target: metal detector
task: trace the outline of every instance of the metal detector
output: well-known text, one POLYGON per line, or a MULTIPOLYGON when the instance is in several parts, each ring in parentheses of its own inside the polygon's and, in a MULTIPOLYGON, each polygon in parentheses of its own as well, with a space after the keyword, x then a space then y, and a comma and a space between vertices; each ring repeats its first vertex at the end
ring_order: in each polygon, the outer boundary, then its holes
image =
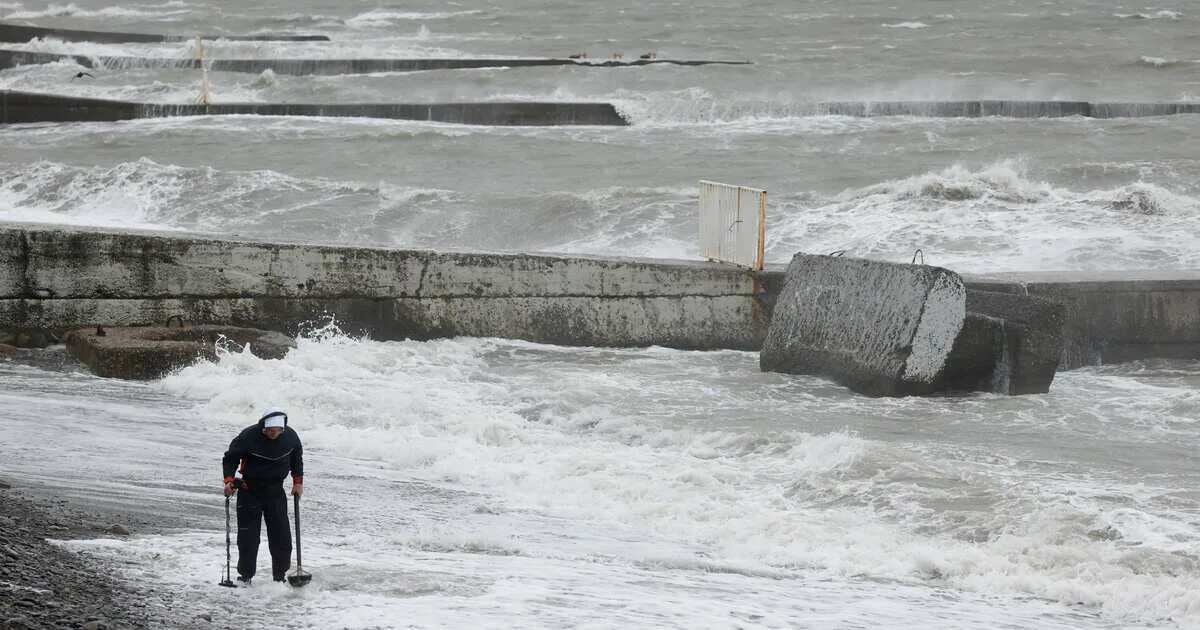
POLYGON ((226 495, 225 500, 226 530, 226 569, 223 578, 218 585, 225 587, 236 588, 236 584, 231 580, 230 537, 230 497, 226 495))

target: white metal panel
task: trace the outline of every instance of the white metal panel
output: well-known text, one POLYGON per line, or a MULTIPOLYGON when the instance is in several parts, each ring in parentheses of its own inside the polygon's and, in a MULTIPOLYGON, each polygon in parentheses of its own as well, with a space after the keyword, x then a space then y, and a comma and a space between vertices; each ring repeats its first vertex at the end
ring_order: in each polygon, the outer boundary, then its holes
POLYGON ((763 268, 765 224, 766 190, 724 184, 701 180, 700 185, 700 233, 701 255, 710 260, 728 263, 759 270, 763 268))

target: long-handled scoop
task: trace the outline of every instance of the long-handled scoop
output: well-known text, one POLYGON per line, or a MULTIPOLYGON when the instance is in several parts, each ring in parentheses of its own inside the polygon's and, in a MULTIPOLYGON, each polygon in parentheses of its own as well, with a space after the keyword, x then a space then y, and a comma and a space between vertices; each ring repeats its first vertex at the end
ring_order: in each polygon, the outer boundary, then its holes
POLYGON ((300 497, 295 495, 294 496, 295 525, 296 537, 296 547, 297 561, 295 570, 290 573, 287 577, 288 583, 294 587, 301 587, 309 583, 312 579, 312 575, 302 568, 301 543, 300 504, 300 497))

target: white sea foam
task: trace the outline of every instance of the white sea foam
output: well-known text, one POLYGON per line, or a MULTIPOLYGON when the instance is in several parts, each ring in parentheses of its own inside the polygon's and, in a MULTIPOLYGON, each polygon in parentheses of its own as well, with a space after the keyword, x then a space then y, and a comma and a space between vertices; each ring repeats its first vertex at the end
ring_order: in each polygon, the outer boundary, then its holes
POLYGON ((49 17, 67 17, 88 18, 97 17, 116 18, 139 17, 164 18, 192 13, 192 8, 176 3, 169 3, 135 6, 112 6, 96 9, 82 8, 73 3, 64 5, 52 4, 41 10, 18 10, 5 15, 5 19, 19 19, 26 20, 49 17))
POLYGON ((960 165, 845 192, 823 201, 777 199, 775 218, 768 235, 768 259, 783 260, 796 250, 822 252, 844 249, 856 256, 906 261, 920 248, 928 262, 964 271, 1126 268, 1190 268, 1200 263, 1200 256, 1173 236, 1200 230, 1200 200, 1141 181, 1111 190, 1077 192, 1031 178, 1024 162, 1004 160, 975 170, 960 165))
POLYGON ((170 224, 162 220, 160 213, 163 197, 175 195, 178 181, 167 178, 146 178, 137 164, 126 164, 110 170, 100 169, 87 173, 64 165, 44 162, 35 165, 0 170, 0 217, 9 220, 95 226, 170 229, 170 224))
MULTIPOLYGON (((219 364, 198 364, 162 382, 167 391, 202 402, 198 416, 218 425, 236 424, 265 390, 291 409, 311 448, 386 463, 421 478, 494 495, 506 505, 557 518, 603 523, 688 547, 706 549, 712 561, 742 575, 801 570, 1038 597, 1095 608, 1109 618, 1145 622, 1200 615, 1200 600, 1186 553, 1200 538, 1185 517, 1153 499, 1162 488, 1127 485, 1099 469, 1082 476, 1056 464, 1028 469, 1018 460, 930 443, 896 444, 847 432, 718 428, 704 419, 714 411, 734 421, 752 409, 744 395, 759 401, 772 376, 736 394, 712 380, 727 360, 750 370, 752 362, 733 352, 686 360, 676 351, 580 351, 489 340, 385 344, 326 335, 318 341, 305 341, 283 361, 263 361, 246 354, 225 355, 219 364)), ((883 402, 851 413, 953 413, 941 403, 883 402)), ((854 399, 805 396, 806 417, 851 411, 854 399)), ((415 543, 418 550, 430 545, 476 546, 485 554, 529 554, 528 545, 468 541, 415 543)), ((1005 399, 980 400, 981 411, 1005 399)), ((653 556, 633 555, 631 560, 654 563, 653 556)), ((785 394, 779 412, 796 404, 785 394)), ((993 414, 988 425, 1009 422, 993 414)))
POLYGON ((173 615, 207 613, 250 627, 287 610, 305 627, 370 627, 402 613, 414 626, 444 626, 447 619, 552 628, 584 614, 608 624, 678 625, 752 614, 790 627, 815 623, 989 628, 1018 619, 1028 627, 1188 626, 1197 618, 1195 496, 1175 491, 1194 476, 1174 450, 1194 442, 1196 425, 1168 436, 1128 420, 1161 416, 1160 402, 1196 397, 1187 383, 1149 385, 1105 370, 1061 374, 1053 396, 883 400, 858 398, 817 380, 758 373, 753 353, 560 348, 494 340, 383 343, 350 339, 327 326, 280 361, 229 352, 150 385, 0 366, 0 409, 24 456, 6 459, 19 476, 54 470, 54 458, 38 456, 44 444, 72 455, 71 484, 111 483, 91 493, 134 487, 143 504, 216 505, 216 493, 203 491, 216 460, 196 457, 197 450, 215 453, 269 401, 283 404, 305 440, 309 471, 305 526, 305 565, 319 577, 302 595, 266 582, 251 588, 258 604, 251 610, 215 594, 221 535, 212 531, 71 543, 69 547, 112 560, 125 578, 177 594, 173 615), (177 439, 161 445, 144 426, 168 413, 190 419, 173 430, 177 439), (162 484, 160 461, 171 461, 182 484, 162 484), (1120 444, 1123 458, 1095 458, 1120 444), (62 433, 61 421, 87 428, 62 433), (1144 470, 1163 457, 1161 474, 1144 470), (154 447, 154 463, 138 456, 154 447))
POLYGON ((785 102, 770 98, 754 99, 745 97, 730 99, 704 88, 695 87, 675 92, 663 93, 619 93, 613 101, 619 112, 635 126, 640 127, 706 126, 735 124, 748 126, 768 124, 781 121, 796 124, 803 124, 803 119, 811 117, 828 118, 820 115, 814 103, 789 101, 785 102))
POLYGON ((882 27, 887 28, 923 29, 929 27, 928 24, 918 21, 904 21, 906 22, 894 23, 886 23, 881 25, 882 27))
POLYGON ((278 80, 276 74, 272 69, 268 68, 257 75, 252 84, 255 87, 272 87, 278 84, 278 80))
POLYGON ((223 173, 209 167, 193 168, 159 164, 146 158, 131 162, 121 163, 111 168, 82 168, 48 161, 29 165, 0 167, 0 218, 18 221, 32 221, 78 225, 219 231, 237 230, 238 226, 277 221, 291 213, 302 213, 314 204, 344 196, 375 195, 375 191, 350 184, 317 180, 299 180, 269 171, 223 173))
POLYGON ((921 104, 946 101, 1007 100, 1042 101, 1071 100, 1042 86, 992 84, 981 91, 967 83, 977 77, 971 73, 962 73, 963 81, 920 78, 902 83, 867 87, 828 95, 813 93, 788 98, 775 94, 748 92, 730 96, 704 88, 695 88, 666 92, 617 92, 611 100, 620 113, 635 127, 644 128, 704 126, 718 134, 731 130, 773 132, 790 130, 807 133, 811 126, 845 125, 858 126, 871 123, 849 122, 858 116, 833 116, 825 103, 849 105, 857 104, 862 112, 870 111, 871 103, 911 102, 911 115, 880 117, 879 121, 897 120, 909 125, 915 119, 938 117, 931 108, 921 104))
POLYGON ((1176 193, 1157 185, 1139 182, 1111 191, 1098 191, 1088 196, 1090 200, 1100 203, 1106 203, 1113 210, 1134 215, 1176 215, 1182 217, 1195 217, 1200 214, 1200 200, 1189 196, 1176 193))
POLYGON ((470 10, 435 12, 398 11, 383 9, 375 9, 344 20, 346 24, 353 27, 372 27, 385 26, 394 22, 404 22, 430 20, 445 20, 460 17, 478 15, 482 14, 483 10, 470 10))
POLYGON ((1125 19, 1139 19, 1154 20, 1158 19, 1173 20, 1178 20, 1183 17, 1182 13, 1177 11, 1166 9, 1161 9, 1152 13, 1141 12, 1135 13, 1118 13, 1113 16, 1125 19))
POLYGON ((1180 60, 1176 59, 1170 59, 1161 57, 1143 56, 1140 59, 1141 63, 1157 68, 1170 67, 1180 64, 1180 60))

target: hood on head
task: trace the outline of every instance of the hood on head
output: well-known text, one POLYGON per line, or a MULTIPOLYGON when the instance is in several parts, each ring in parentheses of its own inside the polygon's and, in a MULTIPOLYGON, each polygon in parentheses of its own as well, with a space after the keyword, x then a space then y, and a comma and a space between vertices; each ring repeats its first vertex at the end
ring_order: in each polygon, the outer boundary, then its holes
POLYGON ((258 421, 259 428, 264 431, 269 426, 279 426, 285 428, 287 427, 287 415, 282 408, 276 406, 268 409, 258 421))

